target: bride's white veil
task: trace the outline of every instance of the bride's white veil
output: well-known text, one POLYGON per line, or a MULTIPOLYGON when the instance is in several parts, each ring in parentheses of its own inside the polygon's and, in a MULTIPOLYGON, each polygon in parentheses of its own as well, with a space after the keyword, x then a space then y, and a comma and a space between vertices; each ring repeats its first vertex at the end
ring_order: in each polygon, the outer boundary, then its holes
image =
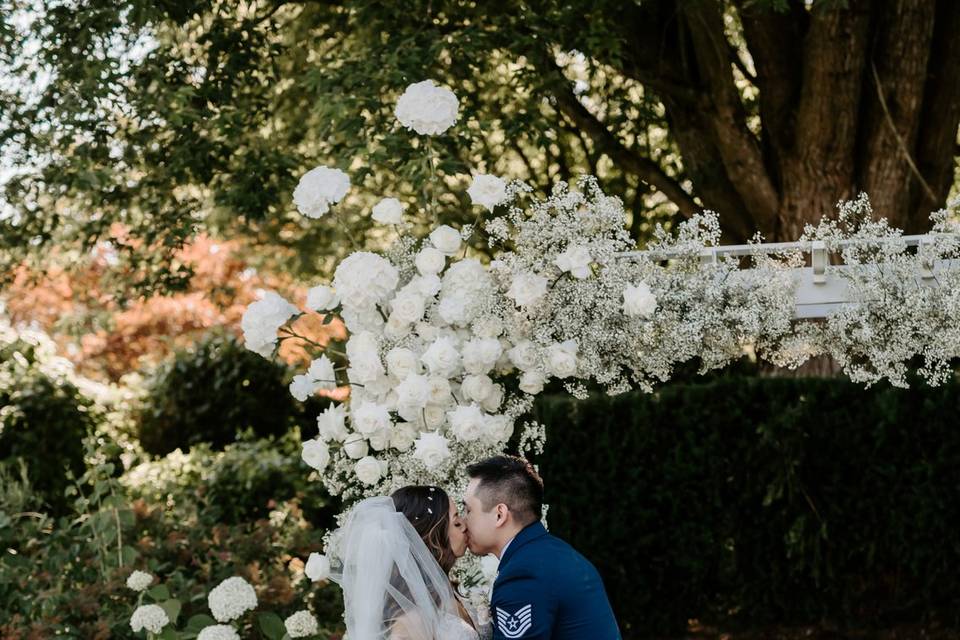
POLYGON ((395 628, 403 628, 403 637, 418 640, 437 640, 446 615, 457 615, 458 607, 454 590, 439 564, 405 516, 397 512, 392 497, 375 497, 363 500, 349 514, 342 528, 338 552, 331 562, 331 579, 341 585, 344 595, 346 627, 350 640, 388 640, 395 628))

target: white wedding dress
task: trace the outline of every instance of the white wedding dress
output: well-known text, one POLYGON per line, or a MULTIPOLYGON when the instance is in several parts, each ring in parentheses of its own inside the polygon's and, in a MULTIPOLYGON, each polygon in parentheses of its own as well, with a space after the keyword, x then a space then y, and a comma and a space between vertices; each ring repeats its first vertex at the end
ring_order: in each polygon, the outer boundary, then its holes
POLYGON ((389 496, 364 499, 349 513, 340 533, 337 549, 331 549, 331 579, 343 587, 347 637, 351 640, 490 640, 493 628, 466 602, 461 602, 450 581, 406 517, 396 511, 393 501, 389 496), (474 624, 469 623, 460 616, 461 606, 466 609, 474 624))

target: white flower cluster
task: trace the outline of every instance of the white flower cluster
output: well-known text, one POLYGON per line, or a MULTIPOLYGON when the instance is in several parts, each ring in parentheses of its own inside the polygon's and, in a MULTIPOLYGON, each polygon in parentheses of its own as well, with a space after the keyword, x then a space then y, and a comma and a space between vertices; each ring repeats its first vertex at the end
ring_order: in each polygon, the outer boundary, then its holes
POLYGON ((202 629, 198 635, 196 640, 241 640, 238 632, 232 627, 224 624, 208 626, 202 629))
POLYGON ((841 253, 844 267, 827 266, 828 271, 836 270, 846 280, 850 301, 828 317, 824 323, 804 325, 791 339, 792 352, 785 349, 780 355, 785 362, 793 354, 797 360, 823 353, 830 354, 853 381, 870 385, 884 379, 899 387, 908 387, 907 375, 913 361, 918 358, 923 362, 917 373, 932 385, 943 383, 952 373, 951 361, 960 355, 960 271, 934 268, 960 260, 960 226, 946 209, 932 214, 933 229, 928 243, 915 252, 909 251, 900 230, 889 227, 885 219, 875 220, 868 197, 864 194, 852 201, 839 203, 839 214, 836 220, 823 220, 816 226, 807 226, 802 240, 822 240, 829 250, 841 253))
POLYGON ((130 625, 133 632, 137 632, 144 630, 154 634, 159 634, 165 626, 170 623, 169 617, 163 608, 155 604, 140 605, 133 613, 130 620, 130 625))
POLYGON ((138 570, 136 570, 131 573, 126 582, 127 587, 136 592, 141 592, 147 589, 153 581, 153 577, 152 574, 138 570))
POLYGON ((438 135, 443 133, 457 122, 459 102, 455 94, 449 90, 435 85, 431 79, 409 85, 396 104, 395 115, 402 125, 422 135, 438 135))
POLYGON ((350 180, 348 175, 339 169, 320 166, 309 171, 302 176, 293 194, 293 199, 299 211, 304 215, 311 218, 320 218, 329 211, 330 205, 337 203, 345 196, 350 186, 350 180))
POLYGON ((254 588, 243 578, 237 576, 228 578, 222 582, 208 594, 208 604, 214 618, 219 622, 229 622, 238 618, 248 611, 257 608, 257 598, 254 588))
POLYGON ((284 624, 288 635, 292 638, 299 638, 312 636, 317 634, 319 629, 317 619, 308 611, 302 610, 296 612, 285 619, 284 624))

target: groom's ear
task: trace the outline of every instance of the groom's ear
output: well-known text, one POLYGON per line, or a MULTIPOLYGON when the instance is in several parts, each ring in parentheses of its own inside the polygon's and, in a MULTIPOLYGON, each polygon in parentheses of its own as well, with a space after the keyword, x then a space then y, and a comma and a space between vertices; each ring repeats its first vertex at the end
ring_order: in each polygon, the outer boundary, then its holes
POLYGON ((506 504, 502 503, 498 503, 495 508, 497 512, 497 526, 501 526, 506 524, 510 513, 509 508, 506 504))

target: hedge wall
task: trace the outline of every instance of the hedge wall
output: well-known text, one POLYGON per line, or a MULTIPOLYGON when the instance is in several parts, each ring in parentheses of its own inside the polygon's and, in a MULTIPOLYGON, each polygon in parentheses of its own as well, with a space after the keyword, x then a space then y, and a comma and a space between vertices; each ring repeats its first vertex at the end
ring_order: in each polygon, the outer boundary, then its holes
POLYGON ((665 387, 654 395, 634 394, 577 401, 566 397, 544 397, 535 408, 536 418, 548 425, 548 448, 537 461, 546 482, 549 527, 592 559, 603 575, 626 639, 682 631, 689 619, 734 628, 743 625, 808 623, 826 619, 845 627, 936 619, 948 625, 960 624, 960 420, 960 384, 933 389, 918 385, 908 391, 879 386, 869 389, 841 380, 730 377, 665 387))

